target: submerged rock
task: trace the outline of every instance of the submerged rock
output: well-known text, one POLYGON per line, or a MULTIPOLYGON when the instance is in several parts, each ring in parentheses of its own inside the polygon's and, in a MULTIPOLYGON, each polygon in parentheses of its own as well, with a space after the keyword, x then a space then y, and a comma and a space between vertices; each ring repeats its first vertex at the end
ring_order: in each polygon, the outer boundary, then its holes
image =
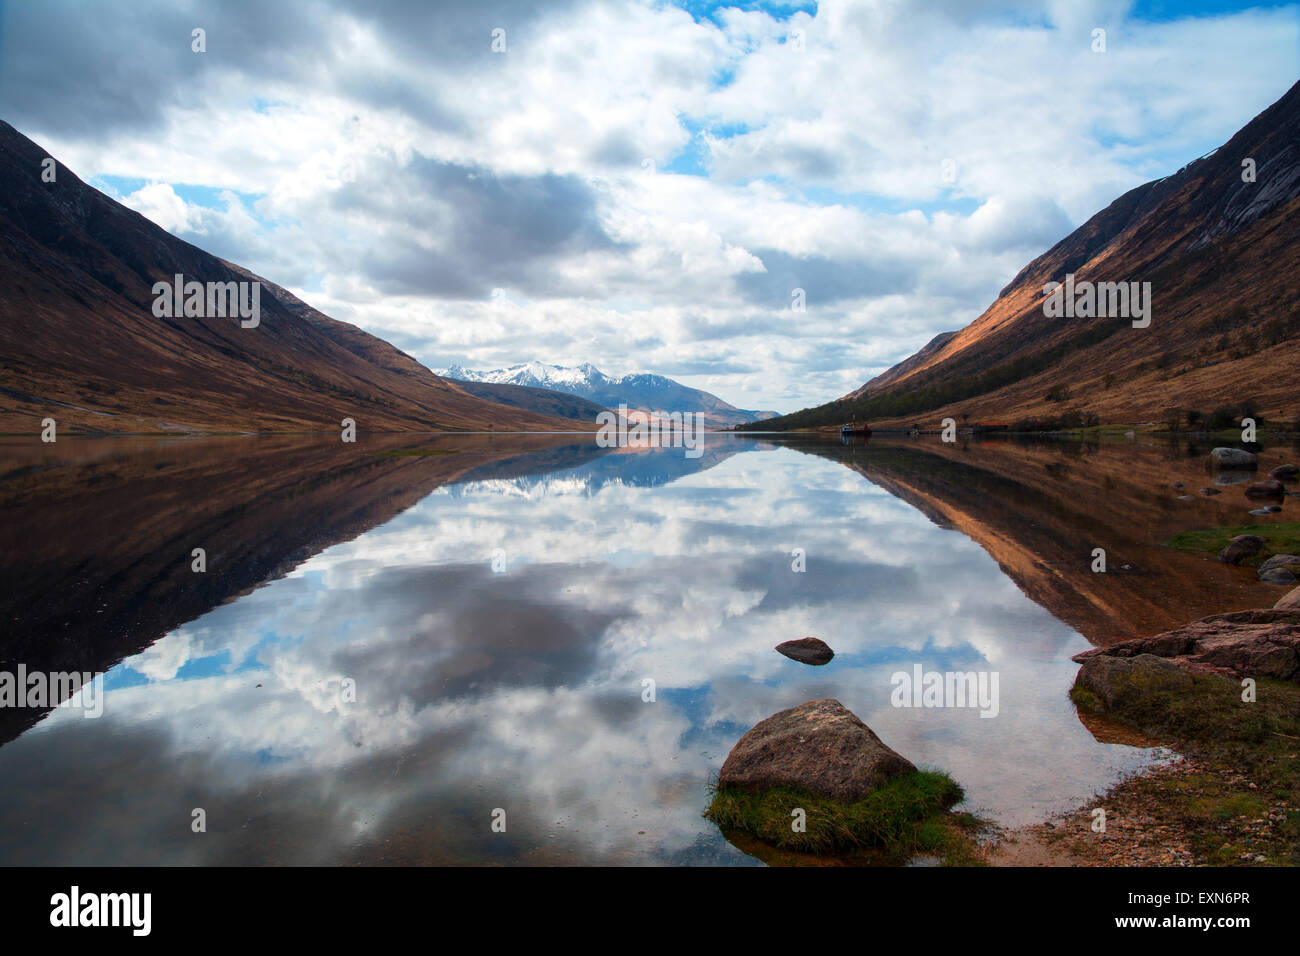
POLYGON ((1212 487, 1205 487, 1200 490, 1200 494, 1208 496, 1218 495, 1222 493, 1219 489, 1212 487))
POLYGON ((754 793, 782 786, 794 787, 844 803, 858 802, 882 784, 916 770, 914 765, 883 743, 871 729, 836 699, 809 701, 760 721, 737 742, 721 767, 719 787, 734 786, 754 793))
POLYGON ((1266 570, 1260 569, 1259 578, 1261 582, 1273 584, 1291 584, 1297 581, 1296 575, 1292 570, 1285 567, 1276 567, 1266 570))
POLYGON ((1222 468, 1234 468, 1257 469, 1259 460, 1255 454, 1242 450, 1225 447, 1216 447, 1210 452, 1208 461, 1211 466, 1222 468))
POLYGON ((1252 482, 1246 486, 1245 495, 1252 497, 1282 497, 1285 490, 1280 481, 1274 480, 1252 482))
POLYGON ((806 637, 784 642, 774 648, 785 656, 802 663, 817 666, 827 664, 834 656, 834 652, 826 643, 815 637, 806 637))
POLYGON ((1293 464, 1285 464, 1272 469, 1269 473, 1270 478, 1281 480, 1295 479, 1300 473, 1300 466, 1293 464))
POLYGON ((1239 471, 1227 470, 1221 472, 1215 476, 1214 481, 1215 485, 1224 486, 1237 485, 1246 483, 1253 477, 1248 471, 1239 471))
POLYGON ((1239 535, 1231 539, 1226 547, 1219 553, 1219 561, 1235 565, 1245 558, 1258 553, 1264 546, 1266 542, 1262 537, 1255 535, 1239 535))

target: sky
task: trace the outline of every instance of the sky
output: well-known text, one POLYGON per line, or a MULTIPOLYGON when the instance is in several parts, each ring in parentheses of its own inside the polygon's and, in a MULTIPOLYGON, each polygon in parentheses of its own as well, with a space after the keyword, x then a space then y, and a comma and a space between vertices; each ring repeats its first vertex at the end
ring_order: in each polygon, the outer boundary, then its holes
POLYGON ((585 0, 345 3, 290 0, 80 2, 0 0, 0 115, 88 182, 180 237, 289 289, 323 312, 383 337, 430 367, 496 368, 533 360, 565 365, 589 362, 612 375, 649 370, 710 391, 739 407, 789 412, 841 396, 915 351, 937 334, 972 322, 1022 267, 1129 188, 1170 173, 1226 141, 1300 77, 1300 5, 1209 0, 972 0, 743 3, 585 0))

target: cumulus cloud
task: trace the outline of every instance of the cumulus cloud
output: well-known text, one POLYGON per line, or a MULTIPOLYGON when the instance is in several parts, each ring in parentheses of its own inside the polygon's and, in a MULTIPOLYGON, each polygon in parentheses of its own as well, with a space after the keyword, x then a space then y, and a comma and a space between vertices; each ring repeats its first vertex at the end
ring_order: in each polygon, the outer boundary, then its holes
POLYGON ((4 7, 0 39, 0 113, 85 178, 114 175, 145 183, 123 198, 165 228, 288 287, 322 310, 389 338, 428 365, 503 366, 528 359, 673 374, 742 406, 790 410, 843 394, 942 332, 969 323, 1022 266, 1124 190, 1169 172, 1219 144, 1285 91, 1300 70, 1300 19, 1294 6, 1154 21, 1124 0, 819 3, 815 10, 718 8, 708 17, 649 0, 579 0, 558 4, 240 2, 180 7, 159 0, 86 6, 57 0, 4 7), (805 288, 810 309, 796 318, 788 310, 791 288, 805 288), (192 29, 206 29, 206 53, 191 51, 192 29), (183 187, 203 187, 215 200, 198 204, 183 187), (1106 30, 1106 52, 1093 51, 1096 29, 1106 30))

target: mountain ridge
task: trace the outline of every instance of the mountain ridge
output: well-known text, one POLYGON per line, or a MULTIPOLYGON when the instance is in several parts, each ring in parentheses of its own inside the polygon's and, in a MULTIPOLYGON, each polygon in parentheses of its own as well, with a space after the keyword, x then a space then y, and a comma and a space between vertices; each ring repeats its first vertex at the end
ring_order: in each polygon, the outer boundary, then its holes
POLYGON ((310 431, 339 430, 342 419, 351 417, 362 431, 567 430, 592 428, 591 423, 550 417, 486 402, 441 379, 410 356, 357 327, 328 317, 277 285, 178 238, 85 183, 33 141, 0 120, 0 312, 0 431, 16 434, 36 433, 47 416, 71 430, 97 433, 310 431), (261 316, 256 327, 242 327, 238 318, 154 316, 154 285, 178 275, 197 282, 260 282, 261 316), (48 167, 55 171, 52 183, 42 177, 48 167))
POLYGON ((943 417, 1031 424, 1072 420, 1131 423, 1152 419, 1180 420, 1218 408, 1255 410, 1274 421, 1300 419, 1300 399, 1293 381, 1300 355, 1300 155, 1300 86, 1299 82, 1222 145, 1170 174, 1125 192, 1023 268, 982 314, 957 332, 941 334, 916 353, 837 400, 765 424, 769 427, 825 427, 857 416, 883 428, 936 423, 943 417), (1043 286, 1069 275, 1088 282, 1151 282, 1153 320, 1149 328, 1135 329, 1122 317, 1051 318, 1045 315, 1043 286), (1245 178, 1246 160, 1253 164, 1254 181, 1245 178))
POLYGON ((713 394, 681 384, 665 376, 642 372, 611 377, 589 362, 574 366, 553 365, 532 361, 500 369, 472 371, 455 364, 438 373, 450 379, 548 389, 578 396, 606 408, 616 408, 623 403, 630 409, 652 412, 702 412, 707 424, 717 426, 759 421, 777 413, 736 408, 713 394))

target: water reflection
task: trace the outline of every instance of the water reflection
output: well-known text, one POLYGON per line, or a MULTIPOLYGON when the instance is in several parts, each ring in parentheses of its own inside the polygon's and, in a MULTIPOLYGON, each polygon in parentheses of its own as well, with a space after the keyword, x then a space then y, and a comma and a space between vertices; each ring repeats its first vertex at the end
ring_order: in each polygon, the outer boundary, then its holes
MULTIPOLYGON (((31 463, 14 450, 5 465, 6 569, 20 574, 4 612, 19 623, 0 658, 109 669, 103 719, 57 710, 0 748, 0 861, 8 864, 632 863, 756 863, 700 817, 710 779, 739 735, 772 712, 812 698, 837 697, 914 763, 945 768, 967 787, 970 805, 1014 825, 1072 805, 1153 756, 1142 741, 1102 744, 1064 698, 1085 636, 1048 610, 1055 598, 998 555, 1004 538, 1024 548, 1090 548, 1088 534, 1052 526, 1051 474, 1032 453, 924 451, 714 436, 698 461, 672 449, 610 453, 586 439, 492 436, 425 439, 453 455, 383 457, 398 439, 349 450, 317 443, 122 445, 31 463), (997 719, 980 719, 976 711, 893 709, 890 674, 917 664, 928 670, 998 670, 1002 695, 997 719), (806 634, 825 638, 837 656, 816 670, 776 654, 774 645, 806 634), (194 541, 213 542, 208 576, 196 582, 185 557, 194 541), (1020 497, 1019 536, 1007 524, 1006 496, 1020 497), (206 810, 207 833, 191 832, 192 809, 206 810), (506 833, 490 829, 495 809, 506 810, 506 833), (806 552, 806 572, 792 570, 794 548, 806 552)), ((1129 511, 1124 525, 1134 541, 1164 529, 1129 511)), ((1128 497, 1128 479, 1112 476, 1111 493, 1128 497)), ((1057 448, 1048 463, 1076 468, 1057 448)), ((1082 584, 1072 565, 1057 576, 1082 584)))

